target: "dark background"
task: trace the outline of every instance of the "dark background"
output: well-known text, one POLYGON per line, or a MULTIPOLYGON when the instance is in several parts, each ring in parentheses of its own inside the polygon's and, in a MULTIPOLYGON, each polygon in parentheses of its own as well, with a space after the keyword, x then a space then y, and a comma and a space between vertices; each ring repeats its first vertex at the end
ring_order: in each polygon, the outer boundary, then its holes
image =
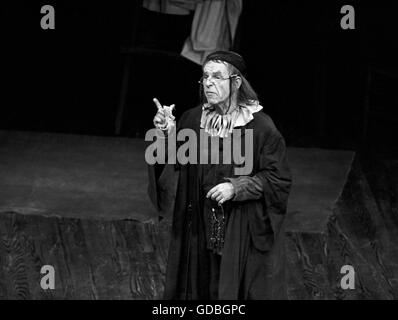
MULTIPOLYGON (((137 9, 140 1, 112 2, 101 3, 84 1, 15 1, 0 5, 1 54, 0 129, 45 131, 110 136, 115 136, 115 121, 119 105, 122 80, 126 64, 126 49, 149 48, 156 51, 150 53, 133 53, 121 136, 142 137, 151 126, 156 109, 151 98, 156 97, 164 104, 177 104, 177 117, 185 110, 195 106, 198 100, 198 80, 201 73, 201 67, 177 55, 190 31, 192 16, 173 16, 137 9), (55 30, 42 30, 40 26, 40 7, 46 3, 55 7, 55 30), (134 27, 137 31, 133 40, 134 27)), ((364 145, 390 150, 395 146, 394 133, 398 123, 395 110, 398 106, 396 69, 398 53, 398 12, 391 2, 381 1, 276 1, 272 2, 244 0, 242 14, 234 49, 242 54, 247 62, 249 73, 248 79, 258 93, 265 112, 271 115, 290 146, 354 149, 364 145), (342 30, 340 26, 341 8, 345 3, 355 7, 356 30, 342 30), (367 123, 367 136, 363 131, 367 123)))

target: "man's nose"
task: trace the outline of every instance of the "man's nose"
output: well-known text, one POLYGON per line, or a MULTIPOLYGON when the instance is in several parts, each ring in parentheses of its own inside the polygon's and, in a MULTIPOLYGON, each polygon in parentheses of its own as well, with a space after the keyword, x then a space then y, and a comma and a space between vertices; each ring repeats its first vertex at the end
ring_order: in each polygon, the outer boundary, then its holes
POLYGON ((204 78, 204 83, 206 87, 211 87, 209 86, 214 85, 213 81, 209 78, 205 79, 204 78))

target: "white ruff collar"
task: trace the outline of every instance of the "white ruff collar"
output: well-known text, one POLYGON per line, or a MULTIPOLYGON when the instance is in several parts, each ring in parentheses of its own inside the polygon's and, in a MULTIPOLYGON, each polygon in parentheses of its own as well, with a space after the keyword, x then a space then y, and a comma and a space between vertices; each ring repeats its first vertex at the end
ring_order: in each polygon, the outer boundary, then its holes
POLYGON ((259 112, 263 108, 258 101, 254 100, 252 104, 246 104, 238 105, 238 107, 226 114, 220 114, 213 108, 211 108, 211 105, 207 103, 203 105, 202 109, 202 113, 200 127, 205 129, 205 132, 209 133, 212 136, 218 136, 222 138, 228 137, 228 134, 231 133, 234 128, 237 127, 243 126, 250 122, 253 118, 253 113, 259 112))

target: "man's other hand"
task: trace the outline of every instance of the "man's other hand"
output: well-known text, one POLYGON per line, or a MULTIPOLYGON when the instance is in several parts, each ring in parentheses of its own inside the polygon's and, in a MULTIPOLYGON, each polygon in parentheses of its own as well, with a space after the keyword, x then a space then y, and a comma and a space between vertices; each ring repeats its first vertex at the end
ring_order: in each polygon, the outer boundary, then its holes
POLYGON ((233 185, 229 182, 224 182, 226 183, 221 183, 212 188, 207 194, 206 197, 211 199, 217 201, 219 205, 223 204, 224 202, 229 200, 233 198, 235 193, 233 185))

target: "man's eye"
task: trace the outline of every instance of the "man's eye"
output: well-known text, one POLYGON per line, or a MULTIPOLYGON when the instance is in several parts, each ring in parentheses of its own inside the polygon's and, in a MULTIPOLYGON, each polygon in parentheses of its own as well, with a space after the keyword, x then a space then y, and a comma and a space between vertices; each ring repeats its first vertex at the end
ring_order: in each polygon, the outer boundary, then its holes
POLYGON ((215 75, 217 76, 214 76, 214 79, 219 80, 223 78, 219 75, 215 75))

